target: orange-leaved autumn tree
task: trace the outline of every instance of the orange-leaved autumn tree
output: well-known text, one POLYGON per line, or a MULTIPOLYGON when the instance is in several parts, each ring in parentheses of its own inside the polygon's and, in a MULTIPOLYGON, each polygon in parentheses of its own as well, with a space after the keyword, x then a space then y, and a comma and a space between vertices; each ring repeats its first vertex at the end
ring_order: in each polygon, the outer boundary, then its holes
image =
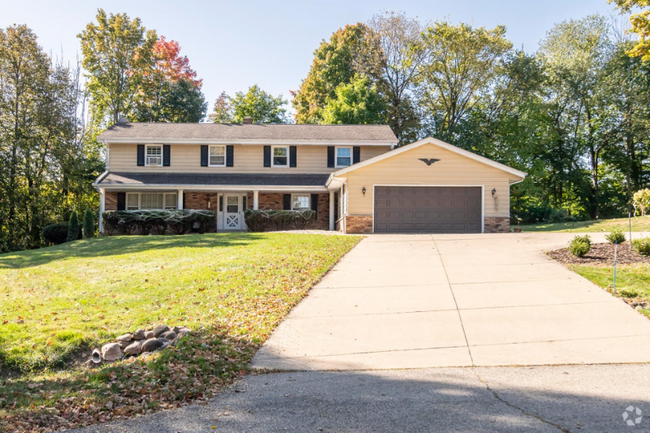
POLYGON ((143 122, 183 122, 196 123, 204 118, 207 108, 207 104, 201 90, 203 80, 197 79, 197 73, 190 66, 188 57, 180 54, 181 48, 177 41, 167 39, 161 35, 153 47, 154 62, 152 69, 146 72, 142 87, 135 100, 136 112, 136 120, 143 122))

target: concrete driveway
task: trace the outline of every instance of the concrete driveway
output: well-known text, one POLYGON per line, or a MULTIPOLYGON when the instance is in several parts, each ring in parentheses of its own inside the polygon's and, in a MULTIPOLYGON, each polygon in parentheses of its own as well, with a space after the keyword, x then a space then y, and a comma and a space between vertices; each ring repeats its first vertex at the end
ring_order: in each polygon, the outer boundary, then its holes
POLYGON ((565 246, 572 234, 537 233, 531 234, 477 235, 376 235, 366 238, 331 271, 288 316, 258 353, 253 362, 253 367, 283 370, 354 370, 441 367, 621 363, 650 362, 650 321, 619 300, 548 258, 542 251, 565 246))

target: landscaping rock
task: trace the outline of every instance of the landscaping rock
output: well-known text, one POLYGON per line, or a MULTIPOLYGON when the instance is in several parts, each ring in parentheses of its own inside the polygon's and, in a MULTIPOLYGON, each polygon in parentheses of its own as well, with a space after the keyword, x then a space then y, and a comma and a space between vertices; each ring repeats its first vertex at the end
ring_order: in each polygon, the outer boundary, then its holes
POLYGON ((126 333, 116 338, 116 342, 120 343, 118 342, 122 341, 129 342, 132 340, 132 334, 128 333, 126 333))
POLYGON ((118 343, 109 343, 102 346, 101 351, 102 358, 106 361, 114 361, 120 359, 122 356, 122 351, 118 343))
POLYGON ((137 355, 141 353, 143 344, 141 341, 137 341, 133 342, 128 346, 124 349, 124 353, 128 355, 137 355))
POLYGON ((144 339, 146 340, 148 339, 155 338, 154 333, 153 331, 149 330, 144 332, 144 339))
POLYGON ((183 337, 191 332, 191 331, 189 328, 185 327, 181 327, 177 333, 177 338, 183 337))
POLYGON ((126 348, 127 346, 131 344, 131 342, 129 341, 117 341, 116 343, 119 345, 122 350, 126 348))
POLYGON ((133 340, 144 340, 145 338, 145 330, 141 329, 139 329, 135 331, 132 336, 133 338, 133 340))
POLYGON ((177 336, 177 334, 173 331, 170 330, 162 334, 161 334, 159 338, 164 338, 168 340, 174 340, 177 336))
POLYGON ((154 337, 158 337, 164 333, 170 330, 170 329, 168 326, 164 325, 158 325, 154 327, 153 331, 154 337))
POLYGON ((142 352, 152 352, 164 346, 165 346, 165 341, 161 339, 156 338, 152 338, 147 340, 142 344, 142 352))

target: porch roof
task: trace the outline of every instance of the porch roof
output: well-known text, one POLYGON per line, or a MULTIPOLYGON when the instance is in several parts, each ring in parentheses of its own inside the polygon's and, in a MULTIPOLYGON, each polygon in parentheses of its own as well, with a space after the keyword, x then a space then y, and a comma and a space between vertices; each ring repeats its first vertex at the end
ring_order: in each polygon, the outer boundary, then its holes
POLYGON ((98 178, 95 184, 97 188, 119 189, 124 188, 128 189, 139 188, 174 188, 185 189, 213 187, 233 188, 250 187, 250 189, 271 188, 308 188, 325 189, 325 184, 330 174, 278 174, 256 173, 203 173, 199 174, 189 173, 141 173, 107 172, 98 178))

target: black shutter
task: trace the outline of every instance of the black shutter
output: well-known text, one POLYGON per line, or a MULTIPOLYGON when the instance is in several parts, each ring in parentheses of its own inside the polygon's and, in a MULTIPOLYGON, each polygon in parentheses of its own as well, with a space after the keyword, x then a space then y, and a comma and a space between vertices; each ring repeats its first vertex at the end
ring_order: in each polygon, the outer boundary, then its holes
POLYGON ((208 146, 206 145, 201 145, 201 166, 203 167, 207 167, 208 165, 208 146))
POLYGON ((264 167, 271 167, 271 146, 264 146, 264 167))
POLYGON ((145 164, 145 145, 141 144, 140 144, 138 145, 137 146, 137 166, 144 166, 145 164))
POLYGON ((227 145, 226 148, 226 166, 229 167, 233 167, 234 165, 234 146, 232 145, 227 145))
POLYGON ((290 146, 289 152, 290 154, 290 167, 297 167, 297 147, 295 146, 290 146))
POLYGON ((317 194, 311 194, 311 211, 312 209, 315 213, 316 211, 315 220, 318 221, 318 201, 319 195, 317 194))
POLYGON ((163 166, 170 166, 170 145, 163 145, 163 166))
POLYGON ((283 209, 286 210, 291 210, 291 194, 284 194, 283 199, 283 209))
POLYGON ((183 209, 186 209, 186 197, 185 193, 182 193, 182 203, 183 209))
POLYGON ((334 168, 335 166, 335 147, 333 146, 328 146, 327 153, 327 167, 330 168, 334 168))
POLYGON ((122 192, 118 192, 117 195, 117 210, 126 210, 126 193, 122 192))
POLYGON ((357 146, 353 147, 353 164, 359 163, 360 162, 360 158, 361 148, 357 146))

